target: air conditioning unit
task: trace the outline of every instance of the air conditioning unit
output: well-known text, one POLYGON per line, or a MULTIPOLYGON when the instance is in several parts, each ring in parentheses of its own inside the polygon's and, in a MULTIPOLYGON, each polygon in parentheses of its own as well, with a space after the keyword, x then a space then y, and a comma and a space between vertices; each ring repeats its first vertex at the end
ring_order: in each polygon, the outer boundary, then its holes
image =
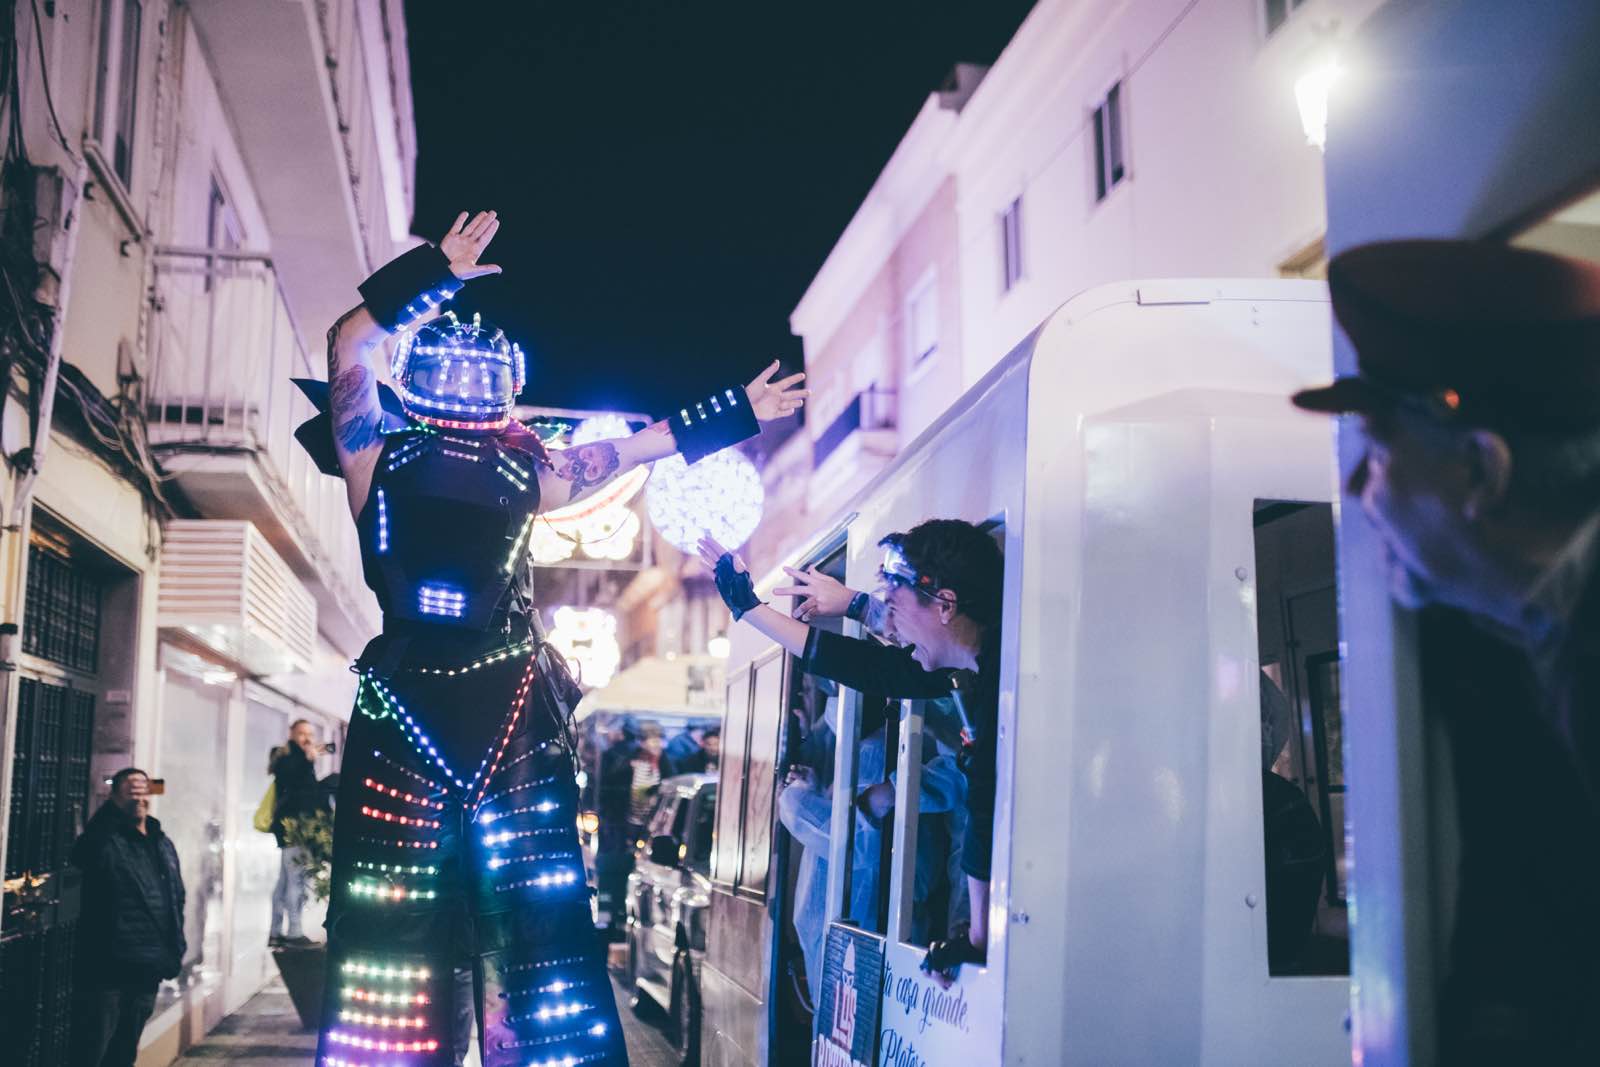
POLYGON ((178 631, 244 668, 251 676, 304 671, 310 668, 317 640, 316 599, 251 522, 228 520, 175 520, 165 524, 158 603, 158 627, 178 631))

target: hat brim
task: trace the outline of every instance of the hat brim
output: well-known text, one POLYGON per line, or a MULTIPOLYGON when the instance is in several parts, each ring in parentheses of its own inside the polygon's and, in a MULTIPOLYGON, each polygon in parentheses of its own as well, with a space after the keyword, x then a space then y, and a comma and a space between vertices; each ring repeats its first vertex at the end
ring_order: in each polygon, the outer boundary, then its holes
POLYGON ((1394 408, 1393 394, 1359 377, 1352 376, 1338 379, 1328 385, 1296 392, 1291 398, 1292 403, 1303 410, 1327 414, 1367 413, 1394 408))

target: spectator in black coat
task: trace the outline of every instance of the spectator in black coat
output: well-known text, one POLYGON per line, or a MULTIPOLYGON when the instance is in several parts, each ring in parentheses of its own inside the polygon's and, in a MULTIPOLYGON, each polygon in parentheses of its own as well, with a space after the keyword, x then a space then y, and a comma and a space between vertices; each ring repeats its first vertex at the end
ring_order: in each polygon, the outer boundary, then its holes
POLYGON ((306 852, 304 848, 286 845, 283 824, 285 818, 303 819, 328 809, 328 790, 317 778, 313 761, 321 750, 312 725, 302 718, 291 725, 289 744, 277 750, 272 765, 276 793, 272 829, 280 850, 280 873, 273 895, 269 945, 304 945, 312 943, 303 933, 302 916, 310 875, 305 866, 306 852))
POLYGON ((1359 415, 1366 448, 1345 486, 1383 541, 1393 599, 1418 610, 1424 711, 1449 737, 1459 830, 1454 929, 1441 961, 1439 1063, 1600 1063, 1600 1040, 1591 1014, 1600 997, 1600 916, 1592 902, 1600 871, 1600 324, 1600 265, 1482 241, 1397 241, 1352 248, 1332 260, 1328 276, 1334 311, 1357 353, 1358 374, 1294 397, 1303 409, 1359 415))
POLYGON ((629 845, 629 823, 632 802, 633 762, 640 754, 640 733, 637 721, 627 715, 613 726, 608 736, 609 744, 601 755, 597 802, 599 821, 599 851, 606 852, 628 849, 629 845))
POLYGON ((112 797, 97 811, 71 849, 71 863, 83 872, 82 907, 77 934, 72 1057, 73 1067, 131 1067, 135 1060, 140 1034, 153 1011, 159 981, 178 976, 187 947, 184 934, 184 891, 176 849, 149 811, 149 778, 142 769, 126 768, 112 778, 112 797))
POLYGON ((660 760, 660 773, 663 780, 682 774, 703 773, 716 764, 720 749, 720 728, 713 726, 708 728, 692 727, 684 731, 667 744, 660 760))

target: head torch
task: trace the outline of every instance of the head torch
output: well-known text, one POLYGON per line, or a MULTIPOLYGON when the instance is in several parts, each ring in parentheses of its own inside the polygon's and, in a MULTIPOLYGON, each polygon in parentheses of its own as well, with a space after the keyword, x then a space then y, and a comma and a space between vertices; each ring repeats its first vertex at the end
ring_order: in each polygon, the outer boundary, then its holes
POLYGON ((885 545, 885 554, 879 569, 879 582, 877 590, 861 604, 857 618, 864 630, 886 641, 896 643, 888 598, 895 586, 903 586, 932 599, 936 583, 932 575, 924 574, 913 565, 898 545, 891 542, 885 545))

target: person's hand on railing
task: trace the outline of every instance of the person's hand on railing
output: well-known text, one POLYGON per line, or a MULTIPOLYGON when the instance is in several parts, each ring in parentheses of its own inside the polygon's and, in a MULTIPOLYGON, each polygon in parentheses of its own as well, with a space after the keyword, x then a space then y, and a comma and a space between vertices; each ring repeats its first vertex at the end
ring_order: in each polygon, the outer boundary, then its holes
POLYGON ((458 216, 450 230, 439 242, 439 248, 449 261, 450 270, 458 278, 464 281, 488 275, 501 273, 502 267, 491 264, 479 264, 478 260, 500 226, 496 211, 482 211, 470 219, 467 212, 463 211, 458 216))

